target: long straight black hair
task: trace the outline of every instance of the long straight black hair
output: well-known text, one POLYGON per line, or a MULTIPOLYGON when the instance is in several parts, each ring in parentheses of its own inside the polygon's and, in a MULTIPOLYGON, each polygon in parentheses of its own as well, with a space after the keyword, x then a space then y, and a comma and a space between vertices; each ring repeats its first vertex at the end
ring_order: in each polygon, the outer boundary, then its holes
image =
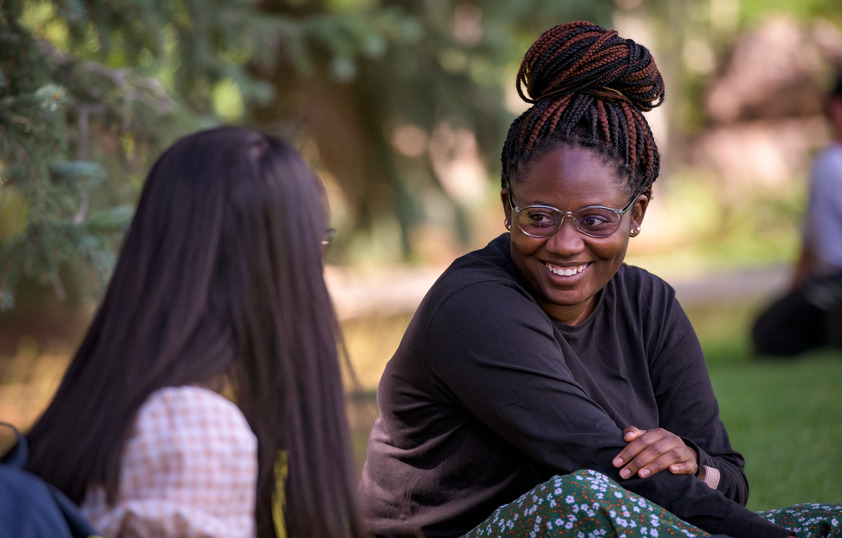
POLYGON ((273 469, 280 451, 287 452, 289 469, 285 490, 285 525, 289 536, 361 536, 338 349, 339 328, 323 277, 323 244, 327 223, 323 187, 294 148, 277 138, 243 128, 222 127, 190 134, 165 151, 151 169, 104 298, 50 405, 27 435, 31 446, 30 469, 68 494, 75 502, 81 502, 89 485, 102 484, 113 501, 118 487, 122 451, 138 408, 152 392, 166 386, 205 385, 223 379, 231 385, 234 398, 258 438, 257 535, 275 536, 272 514, 276 483, 273 469))

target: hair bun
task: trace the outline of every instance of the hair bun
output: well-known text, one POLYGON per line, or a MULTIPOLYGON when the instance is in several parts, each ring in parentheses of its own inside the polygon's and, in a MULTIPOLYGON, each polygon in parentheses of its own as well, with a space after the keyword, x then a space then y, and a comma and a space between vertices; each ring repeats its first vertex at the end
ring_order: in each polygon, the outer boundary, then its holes
POLYGON ((593 94, 604 100, 627 100, 642 110, 649 110, 661 104, 664 98, 664 86, 662 77, 648 49, 632 40, 619 37, 616 31, 608 30, 587 21, 578 21, 556 26, 540 36, 527 52, 520 67, 517 78, 517 91, 522 98, 531 104, 548 97, 559 98, 573 93, 584 92, 593 94))

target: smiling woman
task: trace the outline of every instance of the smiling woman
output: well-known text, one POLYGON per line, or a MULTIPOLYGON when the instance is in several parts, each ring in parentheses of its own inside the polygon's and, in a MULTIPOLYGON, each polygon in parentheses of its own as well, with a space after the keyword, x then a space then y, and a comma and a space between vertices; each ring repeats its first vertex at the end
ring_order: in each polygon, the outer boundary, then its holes
POLYGON ((507 221, 516 223, 511 235, 512 261, 519 272, 538 293, 536 299, 544 311, 553 318, 568 325, 577 325, 595 309, 597 295, 619 269, 624 260, 630 236, 640 227, 648 202, 647 195, 633 195, 630 202, 620 163, 609 161, 593 150, 577 145, 563 144, 546 151, 534 159, 518 177, 518 197, 530 205, 521 209, 514 205, 514 194, 511 186, 502 190, 507 221), (562 213, 555 207, 566 207, 574 212, 562 213), (604 206, 618 206, 625 203, 625 207, 619 210, 604 206), (570 215, 569 224, 565 226, 566 215, 570 215))
POLYGON ((518 75, 518 92, 532 106, 512 123, 502 154, 502 205, 508 230, 483 248, 457 259, 428 291, 382 376, 377 396, 381 414, 372 431, 361 486, 371 529, 379 536, 527 536, 565 536, 596 531, 603 535, 631 526, 635 535, 701 535, 723 533, 735 537, 785 537, 793 533, 746 509, 748 490, 743 458, 731 445, 717 406, 698 340, 670 285, 646 271, 623 264, 630 238, 638 236, 659 170, 659 153, 643 113, 663 101, 663 82, 648 49, 589 22, 574 22, 549 29, 528 50, 518 75))

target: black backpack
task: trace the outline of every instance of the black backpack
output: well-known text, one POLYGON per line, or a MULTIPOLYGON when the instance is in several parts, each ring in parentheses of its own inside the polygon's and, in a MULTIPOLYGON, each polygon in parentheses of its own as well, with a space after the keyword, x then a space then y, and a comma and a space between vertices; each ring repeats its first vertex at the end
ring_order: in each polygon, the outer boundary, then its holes
POLYGON ((0 422, 0 427, 5 427, 11 430, 17 438, 17 443, 6 455, 0 463, 0 527, 2 535, 18 538, 89 538, 101 536, 84 517, 77 506, 63 493, 37 476, 24 469, 28 456, 28 446, 26 440, 15 427, 8 423, 0 422))

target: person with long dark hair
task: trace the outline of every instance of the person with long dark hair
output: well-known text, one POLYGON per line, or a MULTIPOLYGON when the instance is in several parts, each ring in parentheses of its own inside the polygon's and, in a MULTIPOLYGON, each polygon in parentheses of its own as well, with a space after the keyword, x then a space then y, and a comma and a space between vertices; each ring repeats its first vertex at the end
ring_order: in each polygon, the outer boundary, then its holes
POLYGON ((330 537, 361 536, 339 358, 339 329, 323 276, 323 253, 330 234, 323 187, 293 146, 275 137, 244 128, 220 127, 194 133, 179 140, 161 155, 148 175, 103 300, 52 401, 27 435, 31 449, 29 469, 70 496, 105 536, 191 536, 330 537))
POLYGON ((748 490, 743 457, 732 447, 719 411, 698 339, 671 286, 654 275, 623 263, 629 241, 640 233, 659 168, 659 152, 644 113, 664 101, 664 83, 653 58, 645 47, 589 22, 579 21, 550 28, 527 51, 517 76, 517 91, 531 106, 511 124, 502 152, 501 200, 506 231, 483 248, 458 258, 433 285, 412 319, 397 350, 385 368, 378 390, 379 417, 371 433, 361 484, 368 526, 379 536, 551 536, 693 536, 719 532, 736 538, 785 537, 807 528, 805 521, 827 523, 810 507, 765 518, 746 509, 748 490))

